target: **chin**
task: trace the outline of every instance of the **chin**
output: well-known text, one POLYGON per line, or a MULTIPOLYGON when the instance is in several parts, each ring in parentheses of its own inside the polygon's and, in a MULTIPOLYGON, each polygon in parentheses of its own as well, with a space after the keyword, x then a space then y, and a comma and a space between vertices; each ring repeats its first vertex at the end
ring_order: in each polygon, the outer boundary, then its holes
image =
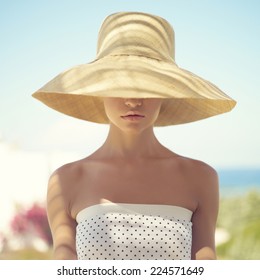
POLYGON ((153 124, 149 125, 130 125, 119 128, 123 131, 122 132, 129 134, 137 135, 143 133, 144 131, 153 130, 153 124))

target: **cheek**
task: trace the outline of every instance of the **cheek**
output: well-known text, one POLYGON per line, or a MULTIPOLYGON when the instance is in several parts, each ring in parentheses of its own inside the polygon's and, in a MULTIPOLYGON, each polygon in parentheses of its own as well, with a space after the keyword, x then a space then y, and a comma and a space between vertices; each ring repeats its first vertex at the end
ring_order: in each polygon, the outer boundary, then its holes
POLYGON ((154 113, 154 114, 158 116, 160 112, 162 104, 162 101, 160 100, 156 100, 158 99, 151 101, 150 108, 152 113, 153 111, 154 113))
POLYGON ((109 120, 113 122, 117 119, 120 114, 121 106, 120 102, 117 100, 113 98, 106 98, 108 99, 104 99, 104 106, 105 112, 109 120))
POLYGON ((107 115, 110 115, 112 111, 113 112, 115 109, 115 102, 109 98, 104 98, 103 103, 104 101, 104 108, 107 115))
POLYGON ((161 108, 161 104, 162 104, 161 100, 147 100, 146 106, 145 106, 146 108, 147 118, 148 116, 147 120, 149 124, 155 123, 160 113, 161 108))
POLYGON ((115 115, 115 110, 112 110, 114 109, 110 106, 105 106, 105 112, 109 120, 111 120, 111 118, 113 118, 114 113, 115 115))

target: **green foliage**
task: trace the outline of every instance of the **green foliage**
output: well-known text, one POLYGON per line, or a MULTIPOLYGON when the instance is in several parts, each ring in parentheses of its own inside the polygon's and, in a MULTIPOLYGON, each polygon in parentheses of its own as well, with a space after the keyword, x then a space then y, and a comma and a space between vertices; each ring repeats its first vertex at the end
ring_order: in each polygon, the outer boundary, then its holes
POLYGON ((260 192, 254 191, 249 192, 244 196, 239 196, 226 198, 222 198, 220 202, 220 210, 217 225, 219 227, 224 228, 229 232, 231 237, 226 243, 222 244, 217 247, 217 253, 220 259, 235 259, 233 260, 242 259, 242 260, 249 259, 260 259, 260 192))

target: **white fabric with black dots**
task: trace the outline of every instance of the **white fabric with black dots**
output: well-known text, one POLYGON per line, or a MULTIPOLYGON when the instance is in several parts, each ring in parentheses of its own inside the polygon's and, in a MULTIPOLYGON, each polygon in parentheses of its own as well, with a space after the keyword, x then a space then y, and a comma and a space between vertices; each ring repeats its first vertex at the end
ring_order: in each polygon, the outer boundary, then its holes
POLYGON ((78 259, 85 260, 178 260, 191 259, 192 229, 192 221, 191 223, 192 212, 188 209, 176 206, 147 204, 101 203, 86 208, 79 212, 76 218, 78 224, 76 230, 76 247, 78 259))

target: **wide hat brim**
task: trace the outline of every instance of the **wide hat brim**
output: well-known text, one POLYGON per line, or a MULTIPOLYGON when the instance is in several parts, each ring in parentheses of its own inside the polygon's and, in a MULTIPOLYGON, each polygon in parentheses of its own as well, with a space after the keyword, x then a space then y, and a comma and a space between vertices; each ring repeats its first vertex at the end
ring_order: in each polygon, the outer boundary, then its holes
POLYGON ((164 98, 161 109, 157 120, 154 126, 163 126, 180 124, 192 122, 227 112, 233 109, 237 102, 228 96, 212 83, 186 70, 180 68, 174 63, 166 62, 146 57, 130 55, 110 55, 90 63, 77 66, 70 69, 60 74, 40 89, 33 94, 33 96, 48 106, 60 112, 73 117, 92 122, 101 123, 109 123, 104 109, 102 97, 135 98, 164 98))

